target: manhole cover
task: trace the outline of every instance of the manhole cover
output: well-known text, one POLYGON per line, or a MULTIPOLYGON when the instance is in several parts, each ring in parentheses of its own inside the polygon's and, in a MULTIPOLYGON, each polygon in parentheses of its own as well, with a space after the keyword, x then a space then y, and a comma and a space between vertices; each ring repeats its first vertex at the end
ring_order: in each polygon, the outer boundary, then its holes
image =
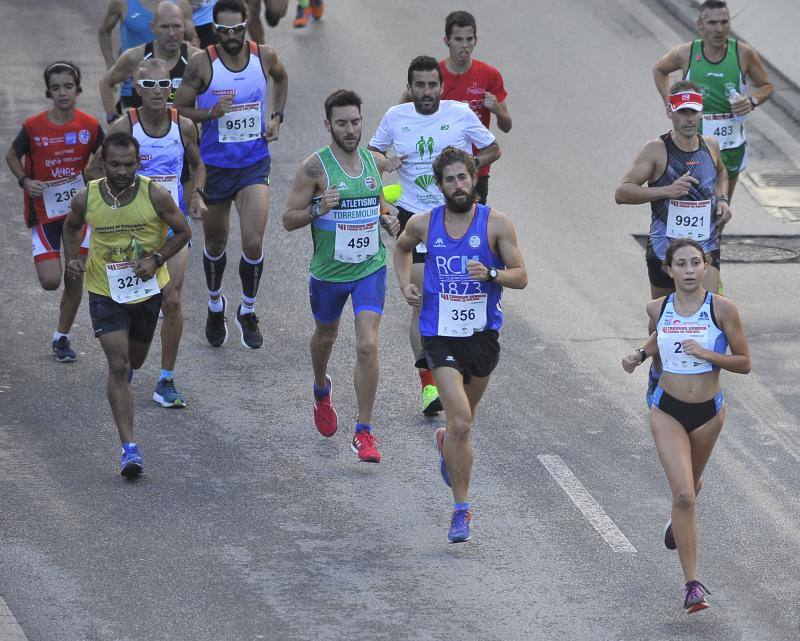
POLYGON ((769 262, 788 262, 796 260, 800 256, 800 252, 791 249, 750 242, 733 241, 729 241, 723 238, 721 254, 723 262, 741 262, 746 263, 769 262))
POLYGON ((800 172, 760 172, 749 174, 752 180, 760 187, 800 187, 800 172))

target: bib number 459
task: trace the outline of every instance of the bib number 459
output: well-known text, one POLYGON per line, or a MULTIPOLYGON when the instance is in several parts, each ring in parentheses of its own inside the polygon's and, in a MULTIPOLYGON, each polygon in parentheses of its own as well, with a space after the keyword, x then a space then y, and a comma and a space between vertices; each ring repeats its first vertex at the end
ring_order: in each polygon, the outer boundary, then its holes
POLYGON ((361 249, 368 248, 370 244, 370 239, 368 235, 363 237, 357 237, 351 238, 347 245, 349 247, 353 249, 361 249))

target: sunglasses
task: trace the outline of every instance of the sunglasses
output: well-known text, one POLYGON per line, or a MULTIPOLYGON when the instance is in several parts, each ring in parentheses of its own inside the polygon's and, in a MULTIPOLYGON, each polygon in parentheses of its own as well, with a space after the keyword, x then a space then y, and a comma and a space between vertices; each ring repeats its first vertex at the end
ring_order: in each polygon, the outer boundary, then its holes
POLYGON ((136 81, 140 87, 148 89, 153 89, 157 86, 162 89, 166 89, 171 88, 173 82, 169 79, 161 79, 157 80, 149 79, 140 79, 136 81))
POLYGON ((239 34, 244 32, 246 28, 246 22, 245 22, 231 26, 227 26, 221 25, 214 23, 214 26, 219 33, 227 35, 232 35, 239 34))

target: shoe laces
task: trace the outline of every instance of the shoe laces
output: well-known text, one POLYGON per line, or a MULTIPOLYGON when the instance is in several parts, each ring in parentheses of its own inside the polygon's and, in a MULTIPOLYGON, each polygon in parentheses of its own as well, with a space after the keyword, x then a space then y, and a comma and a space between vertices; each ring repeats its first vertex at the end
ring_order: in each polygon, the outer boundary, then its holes
POLYGON ((360 447, 371 447, 375 448, 379 443, 378 439, 373 435, 369 432, 363 431, 356 434, 354 438, 359 439, 360 443, 360 447))
POLYGON ((458 526, 462 527, 468 522, 471 515, 470 510, 454 510, 451 521, 451 527, 458 525, 458 526))
POLYGON ((240 322, 248 327, 249 330, 253 331, 257 330, 259 320, 254 311, 252 313, 240 315, 240 322))
POLYGON ((177 394, 177 391, 174 383, 174 379, 170 378, 165 378, 160 381, 162 386, 166 391, 171 392, 177 394))
POLYGON ((684 588, 685 594, 685 606, 691 601, 698 601, 704 598, 705 595, 711 595, 710 591, 700 582, 695 580, 687 582, 684 588))

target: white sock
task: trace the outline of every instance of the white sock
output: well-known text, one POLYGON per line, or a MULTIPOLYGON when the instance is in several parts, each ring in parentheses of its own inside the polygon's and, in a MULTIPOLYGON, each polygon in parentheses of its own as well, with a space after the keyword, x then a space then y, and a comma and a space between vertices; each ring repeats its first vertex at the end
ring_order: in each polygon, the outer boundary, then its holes
POLYGON ((57 342, 60 338, 64 337, 69 338, 69 334, 61 333, 57 331, 56 330, 53 334, 52 340, 57 342))

